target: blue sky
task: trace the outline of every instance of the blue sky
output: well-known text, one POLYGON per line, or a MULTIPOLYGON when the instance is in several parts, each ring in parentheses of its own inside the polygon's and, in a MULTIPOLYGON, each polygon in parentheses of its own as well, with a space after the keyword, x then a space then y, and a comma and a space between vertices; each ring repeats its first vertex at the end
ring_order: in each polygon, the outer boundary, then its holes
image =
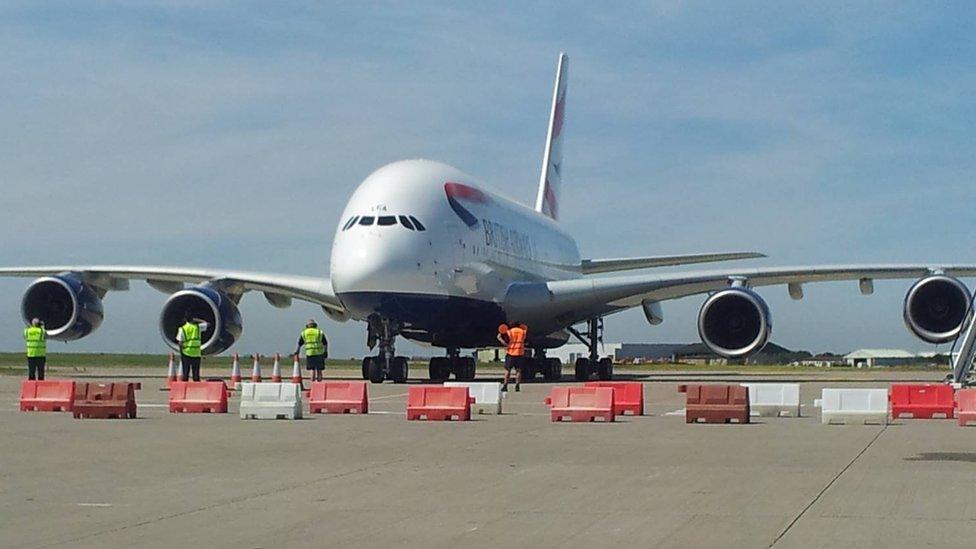
MULTIPOLYGON (((976 262, 969 240, 974 222, 974 74, 973 6, 968 3, 759 3, 749 2, 460 4, 456 3, 104 3, 100 4, 15 2, 0 6, 0 231, 0 264, 113 263, 196 265, 324 275, 337 217, 358 182, 380 165, 406 157, 428 157, 451 163, 527 203, 534 197, 557 52, 567 51, 570 63, 561 215, 587 258, 758 249, 771 257, 755 265, 857 262, 976 262)), ((909 283, 880 281, 873 297, 861 297, 854 283, 810 285, 802 302, 789 301, 784 287, 763 290, 774 312, 774 341, 793 348, 840 351, 879 346, 927 349, 908 334, 901 322, 901 300, 909 283)), ((136 283, 131 292, 109 295, 104 326, 90 338, 54 349, 157 352, 165 349, 155 329, 163 295, 136 283)), ((236 351, 289 351, 302 321, 317 310, 302 304, 281 312, 253 294, 242 301, 246 332, 236 351)), ((693 341, 700 297, 665 304, 666 323, 653 329, 634 311, 609 318, 607 341, 693 341)), ((27 280, 0 280, 0 349, 21 349, 19 301, 27 280)), ((364 325, 326 323, 336 357, 363 355, 364 325)))

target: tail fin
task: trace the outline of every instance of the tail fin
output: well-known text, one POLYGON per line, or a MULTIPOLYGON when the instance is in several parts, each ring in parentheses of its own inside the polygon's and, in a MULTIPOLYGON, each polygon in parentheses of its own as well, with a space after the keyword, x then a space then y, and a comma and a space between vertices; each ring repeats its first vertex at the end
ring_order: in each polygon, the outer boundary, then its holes
POLYGON ((561 187, 562 153, 562 132, 564 119, 566 96, 566 84, 568 64, 568 58, 564 53, 560 53, 558 63, 546 143, 537 199, 535 209, 555 220, 558 220, 559 200, 561 187))

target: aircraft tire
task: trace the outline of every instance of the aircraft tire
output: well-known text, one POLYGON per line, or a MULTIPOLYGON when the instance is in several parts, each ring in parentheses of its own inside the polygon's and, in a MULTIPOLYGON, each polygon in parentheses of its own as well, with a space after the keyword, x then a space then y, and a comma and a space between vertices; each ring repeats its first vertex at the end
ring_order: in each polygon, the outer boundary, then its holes
POLYGON ((608 381, 612 380, 613 374, 613 364, 612 359, 608 357, 601 358, 597 365, 597 369, 598 379, 601 381, 608 381))
POLYGON ((438 382, 445 381, 450 375, 450 369, 449 360, 445 357, 435 357, 430 359, 429 364, 429 376, 431 381, 438 382))
POLYGON ((591 372, 591 367, 589 359, 580 357, 576 360, 575 367, 575 380, 579 382, 584 382, 589 380, 591 372))
POLYGON ((364 357, 362 360, 362 379, 368 380, 370 376, 369 371, 369 367, 370 357, 364 357))
POLYGON ((398 356, 393 358, 390 370, 390 376, 394 383, 399 384, 406 383, 409 375, 409 365, 406 357, 398 356))
POLYGON ((543 371, 545 379, 548 381, 560 381, 562 377, 562 361, 558 358, 546 358, 546 364, 543 371))
POLYGON ((368 364, 370 382, 375 384, 384 382, 385 377, 385 373, 383 370, 383 365, 380 357, 368 357, 369 365, 368 364))

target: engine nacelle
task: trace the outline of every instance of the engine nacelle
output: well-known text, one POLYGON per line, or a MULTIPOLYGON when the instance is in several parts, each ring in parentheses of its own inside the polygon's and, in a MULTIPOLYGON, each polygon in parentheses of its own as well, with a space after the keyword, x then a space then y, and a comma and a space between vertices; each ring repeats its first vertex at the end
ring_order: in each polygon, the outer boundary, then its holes
POLYGON ((934 275, 919 280, 909 290, 905 297, 903 315, 906 326, 919 338, 930 343, 944 343, 957 337, 963 327, 971 301, 970 290, 958 279, 943 275, 934 275))
POLYGON ((235 343, 242 333, 242 319, 237 305, 224 293, 208 285, 204 285, 179 291, 171 295, 164 304, 161 312, 159 325, 162 338, 170 348, 177 352, 181 349, 176 339, 177 332, 184 323, 187 314, 207 322, 207 328, 201 332, 201 350, 203 354, 216 354, 228 349, 235 343))
POLYGON ((765 301, 757 294, 746 288, 730 288, 716 293, 707 299, 700 310, 698 321, 699 334, 703 343, 713 352, 723 357, 732 359, 748 357, 762 350, 770 336, 772 328, 771 316, 765 301))
POLYGON ((100 326, 104 317, 102 302, 95 289, 82 281, 81 277, 74 273, 64 273, 53 276, 40 278, 31 283, 25 292, 22 300, 21 311, 24 322, 28 324, 36 317, 44 323, 48 338, 56 340, 69 341, 80 339, 90 334, 100 326))

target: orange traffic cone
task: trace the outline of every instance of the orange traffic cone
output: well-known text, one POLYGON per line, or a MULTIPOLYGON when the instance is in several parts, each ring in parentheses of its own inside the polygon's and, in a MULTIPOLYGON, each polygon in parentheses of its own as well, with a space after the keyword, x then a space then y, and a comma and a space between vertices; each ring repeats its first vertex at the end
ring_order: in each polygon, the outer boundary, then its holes
POLYGON ((259 354, 254 354, 253 357, 254 360, 253 365, 251 380, 252 382, 257 383, 261 382, 260 356, 259 354))
POLYGON ((292 383, 302 385, 303 382, 300 365, 299 355, 295 354, 294 356, 292 378, 292 383))
POLYGON ((169 353, 167 379, 165 387, 163 390, 168 390, 173 382, 177 380, 177 376, 175 364, 175 358, 173 353, 169 353))
POLYGON ((231 383, 233 388, 234 389, 239 391, 242 379, 240 368, 239 360, 239 356, 236 352, 233 354, 232 365, 231 383))
POLYGON ((274 357, 272 376, 271 381, 274 383, 279 383, 282 381, 281 377, 280 358, 280 354, 276 353, 274 357))

